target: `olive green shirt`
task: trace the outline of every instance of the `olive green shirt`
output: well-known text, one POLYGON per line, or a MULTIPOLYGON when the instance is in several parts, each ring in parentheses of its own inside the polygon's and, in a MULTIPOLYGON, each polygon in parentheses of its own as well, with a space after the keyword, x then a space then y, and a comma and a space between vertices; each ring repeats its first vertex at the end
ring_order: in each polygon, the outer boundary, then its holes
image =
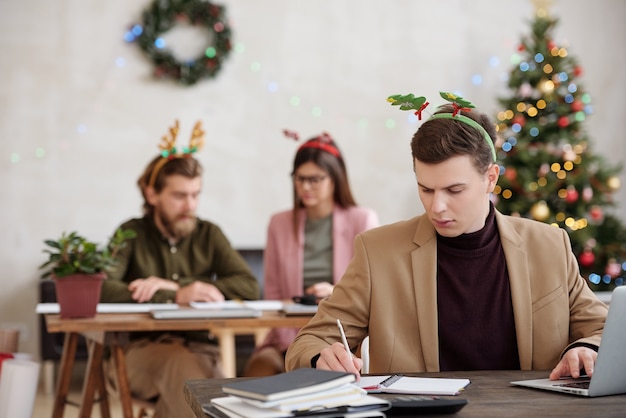
MULTIPOLYGON (((181 288, 195 281, 202 281, 216 286, 224 295, 226 299, 237 299, 254 300, 259 298, 260 292, 258 283, 247 263, 231 245, 219 227, 207 221, 200 220, 192 233, 172 245, 160 232, 150 217, 126 221, 121 227, 134 230, 137 236, 127 242, 127 246, 121 250, 117 257, 118 263, 103 283, 100 302, 117 303, 134 303, 127 285, 135 279, 153 276, 176 281, 181 288)), ((149 302, 154 303, 175 302, 176 292, 171 290, 158 290, 149 302)))

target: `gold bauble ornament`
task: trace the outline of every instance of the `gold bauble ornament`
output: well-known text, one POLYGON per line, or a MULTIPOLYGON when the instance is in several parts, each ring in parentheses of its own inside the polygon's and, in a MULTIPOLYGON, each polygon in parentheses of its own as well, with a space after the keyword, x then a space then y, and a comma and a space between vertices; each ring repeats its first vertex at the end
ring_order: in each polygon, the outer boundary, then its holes
POLYGON ((621 187, 621 182, 618 176, 611 176, 607 181, 607 185, 611 190, 616 191, 621 187))
POLYGON ((544 221, 548 219, 550 215, 550 209, 545 201, 539 201, 532 206, 530 210, 530 215, 531 213, 532 218, 538 221, 544 221))
POLYGON ((555 87, 555 86, 553 82, 554 81, 548 80, 544 78, 539 81, 537 85, 537 89, 542 92, 542 93, 547 95, 552 93, 554 91, 555 87))

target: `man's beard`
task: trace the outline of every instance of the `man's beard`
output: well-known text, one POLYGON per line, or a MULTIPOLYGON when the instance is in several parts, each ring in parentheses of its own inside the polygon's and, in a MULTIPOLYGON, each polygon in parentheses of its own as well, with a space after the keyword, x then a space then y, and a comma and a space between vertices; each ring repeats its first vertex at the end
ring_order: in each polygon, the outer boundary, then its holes
POLYGON ((191 213, 179 215, 174 219, 169 219, 164 213, 156 213, 160 220, 169 237, 177 240, 188 236, 195 229, 197 222, 196 216, 191 213))

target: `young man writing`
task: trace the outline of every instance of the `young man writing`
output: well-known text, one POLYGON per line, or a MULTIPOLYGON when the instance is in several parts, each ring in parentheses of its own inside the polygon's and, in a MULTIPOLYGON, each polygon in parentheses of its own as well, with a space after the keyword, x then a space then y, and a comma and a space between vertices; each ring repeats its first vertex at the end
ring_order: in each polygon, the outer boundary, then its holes
MULTIPOLYGON (((354 350, 366 335, 370 335, 370 373, 382 373, 493 369, 552 370, 550 377, 554 379, 564 375, 578 376, 582 367, 591 376, 607 312, 606 306, 596 298, 582 277, 565 231, 542 223, 501 215, 489 200, 499 175, 494 146, 495 130, 485 115, 468 111, 472 104, 449 94, 441 94, 454 104, 443 106, 418 129, 411 142, 413 162, 419 194, 426 213, 418 217, 365 232, 355 238, 355 256, 331 297, 320 305, 317 315, 302 329, 287 353, 287 368, 314 367, 359 373, 362 360, 348 354, 340 341, 335 320, 341 319, 350 347, 354 350)), ((416 99, 412 95, 389 98, 411 108, 405 101, 416 99)), ((414 106, 420 117, 425 99, 414 106)))

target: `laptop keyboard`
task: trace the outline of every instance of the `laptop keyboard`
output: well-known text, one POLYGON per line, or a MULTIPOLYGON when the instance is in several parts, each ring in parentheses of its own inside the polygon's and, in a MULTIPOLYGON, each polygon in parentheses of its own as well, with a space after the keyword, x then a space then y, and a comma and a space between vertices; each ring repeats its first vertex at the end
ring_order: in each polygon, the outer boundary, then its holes
POLYGON ((565 384, 557 385, 558 386, 562 387, 566 387, 582 389, 589 389, 590 380, 584 380, 586 381, 574 382, 565 384))

